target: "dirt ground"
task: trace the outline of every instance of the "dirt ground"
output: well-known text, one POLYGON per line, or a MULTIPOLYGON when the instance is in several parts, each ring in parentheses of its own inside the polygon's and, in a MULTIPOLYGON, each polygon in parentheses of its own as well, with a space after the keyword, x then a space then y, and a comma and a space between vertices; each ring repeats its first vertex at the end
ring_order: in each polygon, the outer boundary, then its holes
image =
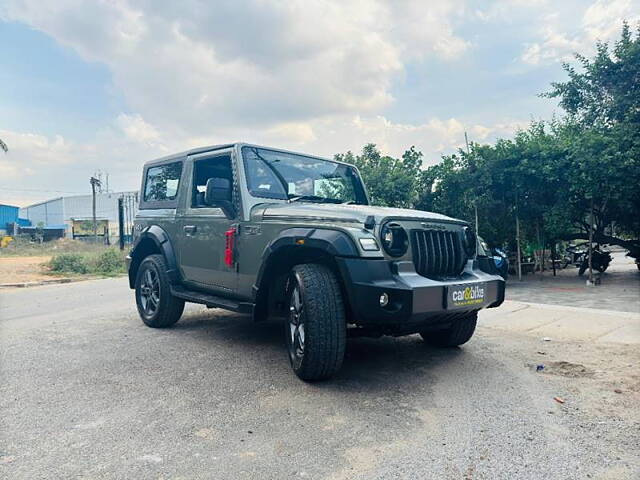
POLYGON ((50 274, 46 263, 52 258, 49 256, 14 256, 10 257, 0 257, 0 284, 7 283, 37 282, 47 280, 59 279, 63 277, 50 274))

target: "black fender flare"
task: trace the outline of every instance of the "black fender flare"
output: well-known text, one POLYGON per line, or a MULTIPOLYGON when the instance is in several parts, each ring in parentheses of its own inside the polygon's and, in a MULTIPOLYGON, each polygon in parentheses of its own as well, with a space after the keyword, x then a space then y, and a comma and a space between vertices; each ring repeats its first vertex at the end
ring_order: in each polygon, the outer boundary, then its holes
POLYGON ((359 253, 354 241, 347 233, 337 230, 326 228, 290 228, 282 231, 266 246, 263 252, 261 264, 253 289, 254 299, 256 298, 266 270, 269 267, 270 261, 282 248, 295 246, 311 248, 321 250, 334 257, 359 257, 359 253))
POLYGON ((162 228, 156 225, 152 225, 144 229, 137 238, 129 255, 131 259, 130 267, 128 271, 130 287, 134 289, 138 266, 145 256, 145 249, 140 246, 146 245, 145 239, 152 241, 156 248, 164 257, 168 268, 167 273, 172 284, 177 284, 180 280, 175 251, 168 235, 162 228))

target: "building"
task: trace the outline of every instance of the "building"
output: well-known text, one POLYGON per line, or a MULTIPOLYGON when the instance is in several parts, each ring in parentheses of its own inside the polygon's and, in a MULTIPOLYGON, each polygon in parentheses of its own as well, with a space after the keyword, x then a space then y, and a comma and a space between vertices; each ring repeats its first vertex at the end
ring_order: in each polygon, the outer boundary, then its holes
POLYGON ((3 234, 8 232, 8 224, 16 223, 18 218, 19 207, 4 204, 0 204, 0 230, 3 234))
MULTIPOLYGON (((33 226, 64 228, 66 237, 73 238, 92 236, 93 231, 92 194, 87 195, 64 196, 37 203, 21 208, 19 213, 21 217, 29 220, 33 226)), ((130 225, 137 210, 138 198, 138 192, 122 192, 96 193, 96 218, 98 225, 98 234, 102 236, 107 235, 111 242, 119 236, 118 203, 119 199, 123 198, 125 230, 124 235, 130 234, 130 225)))
POLYGON ((27 226, 30 224, 25 219, 19 218, 19 207, 5 204, 0 204, 0 236, 6 234, 13 235, 14 225, 27 226))

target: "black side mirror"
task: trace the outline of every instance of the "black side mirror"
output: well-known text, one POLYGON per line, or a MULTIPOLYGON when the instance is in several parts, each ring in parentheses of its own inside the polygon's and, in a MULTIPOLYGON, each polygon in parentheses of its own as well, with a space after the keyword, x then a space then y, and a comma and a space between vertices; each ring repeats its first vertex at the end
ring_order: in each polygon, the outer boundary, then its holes
POLYGON ((226 216, 229 218, 235 218, 235 210, 231 201, 232 193, 231 182, 225 178, 214 178, 216 177, 207 179, 205 195, 205 203, 209 206, 221 208, 226 216))

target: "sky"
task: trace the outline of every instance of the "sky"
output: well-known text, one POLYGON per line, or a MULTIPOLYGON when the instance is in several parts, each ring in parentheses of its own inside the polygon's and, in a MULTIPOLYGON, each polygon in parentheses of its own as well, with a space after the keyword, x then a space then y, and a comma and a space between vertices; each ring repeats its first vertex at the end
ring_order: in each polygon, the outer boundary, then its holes
POLYGON ((425 167, 463 146, 465 130, 471 141, 483 143, 509 137, 532 121, 562 114, 555 100, 539 97, 552 82, 566 79, 561 62, 572 61, 574 52, 592 55, 596 41, 615 41, 626 18, 635 28, 640 22, 640 0, 502 0, 486 1, 438 0, 182 0, 94 1, 76 0, 3 0, 0 4, 0 138, 9 146, 9 153, 0 153, 0 203, 24 205, 62 195, 90 193, 89 177, 98 171, 108 173, 111 191, 138 189, 143 162, 197 146, 243 141, 327 156, 350 150, 356 152, 366 143, 376 143, 384 153, 397 156, 413 145, 424 154, 425 167))

